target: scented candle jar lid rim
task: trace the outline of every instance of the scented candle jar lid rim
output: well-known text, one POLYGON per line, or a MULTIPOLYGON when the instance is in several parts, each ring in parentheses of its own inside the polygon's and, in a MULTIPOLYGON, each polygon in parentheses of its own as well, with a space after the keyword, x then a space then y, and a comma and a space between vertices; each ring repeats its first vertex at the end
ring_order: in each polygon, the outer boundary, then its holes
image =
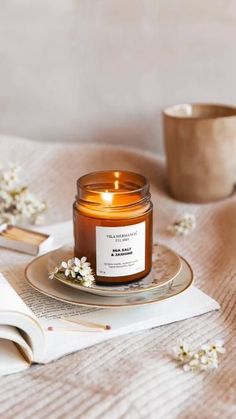
POLYGON ((140 203, 143 201, 150 200, 149 183, 145 176, 131 171, 115 170, 108 170, 106 171, 98 171, 86 174, 81 177, 77 180, 77 189, 78 193, 77 200, 82 201, 91 205, 101 205, 104 207, 112 208, 121 206, 132 205, 136 203, 140 203), (105 194, 111 195, 113 198, 112 202, 106 201, 106 198, 101 204, 101 195, 105 194))

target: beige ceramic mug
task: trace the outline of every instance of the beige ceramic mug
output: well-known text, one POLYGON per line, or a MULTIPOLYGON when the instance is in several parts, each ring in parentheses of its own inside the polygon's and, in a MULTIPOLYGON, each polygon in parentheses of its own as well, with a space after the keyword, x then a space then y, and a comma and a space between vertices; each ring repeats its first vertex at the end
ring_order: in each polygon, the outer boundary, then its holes
POLYGON ((163 113, 165 147, 167 163, 167 172, 170 191, 171 195, 176 199, 180 201, 202 203, 222 199, 232 194, 236 183, 236 108, 229 106, 210 104, 184 104, 166 108, 163 113))

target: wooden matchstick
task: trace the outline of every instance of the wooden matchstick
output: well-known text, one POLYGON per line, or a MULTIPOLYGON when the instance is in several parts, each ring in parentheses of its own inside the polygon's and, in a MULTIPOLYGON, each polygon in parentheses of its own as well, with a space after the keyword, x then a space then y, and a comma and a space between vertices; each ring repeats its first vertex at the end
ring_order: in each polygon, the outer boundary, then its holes
POLYGON ((21 227, 11 226, 13 225, 8 225, 7 228, 8 231, 13 231, 22 234, 26 234, 24 235, 35 237, 37 234, 37 236, 43 238, 41 239, 45 239, 49 236, 47 234, 32 230, 26 229, 21 227))
POLYGON ((92 328, 100 329, 105 330, 110 330, 112 326, 103 324, 91 322, 80 319, 75 319, 61 318, 61 320, 74 323, 85 326, 85 327, 92 328))
POLYGON ((47 331, 66 331, 70 332, 77 331, 78 333, 79 329, 73 328, 75 329, 70 329, 59 327, 48 326, 47 329, 47 331))
POLYGON ((10 227, 5 231, 8 233, 16 235, 21 237, 25 237, 34 239, 36 238, 40 238, 42 239, 46 237, 42 237, 41 234, 40 234, 36 232, 30 232, 30 231, 19 228, 10 227))
POLYGON ((47 331, 60 332, 86 332, 84 331, 89 332, 97 332, 100 330, 94 330, 96 329, 90 330, 84 330, 76 328, 68 328, 48 326, 47 329, 47 331))
POLYGON ((33 238, 25 236, 22 236, 20 235, 7 232, 5 232, 1 233, 2 236, 11 239, 9 240, 14 240, 26 242, 32 244, 39 244, 40 242, 37 238, 33 238))
POLYGON ((39 244, 45 240, 45 237, 37 233, 30 233, 26 230, 22 230, 18 228, 10 227, 5 230, 1 231, 1 235, 7 238, 15 240, 24 241, 31 244, 39 244))

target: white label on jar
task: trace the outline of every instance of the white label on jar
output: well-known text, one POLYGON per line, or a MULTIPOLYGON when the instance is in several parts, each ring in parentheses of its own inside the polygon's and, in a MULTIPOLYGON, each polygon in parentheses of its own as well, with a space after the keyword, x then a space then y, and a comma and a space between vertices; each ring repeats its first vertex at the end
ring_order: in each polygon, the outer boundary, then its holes
POLYGON ((109 276, 114 277, 132 275, 141 272, 145 269, 145 221, 137 224, 119 227, 96 227, 96 274, 99 276, 109 276))

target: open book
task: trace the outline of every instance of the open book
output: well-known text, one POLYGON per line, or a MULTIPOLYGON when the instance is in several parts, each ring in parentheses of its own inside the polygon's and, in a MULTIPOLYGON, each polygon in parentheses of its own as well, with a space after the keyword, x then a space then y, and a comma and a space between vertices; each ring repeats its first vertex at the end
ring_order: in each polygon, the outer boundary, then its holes
MULTIPOLYGON (((171 299, 154 304, 131 308, 108 309, 88 308, 71 305, 54 300, 35 291, 28 285, 24 277, 23 268, 18 267, 8 273, 4 271, 5 277, 0 273, 0 375, 18 372, 27 368, 33 363, 46 363, 78 350, 121 335, 127 333, 134 332, 170 323, 188 318, 214 310, 219 309, 218 303, 193 286, 185 292, 171 299), (111 330, 94 330, 78 324, 71 323, 62 319, 82 319, 87 321, 111 325, 111 330)), ((63 234, 54 241, 54 248, 64 244, 62 240, 67 241, 70 228, 69 224, 64 223, 63 225, 45 229, 50 234, 56 231, 62 231, 67 228, 67 234, 63 234)))

